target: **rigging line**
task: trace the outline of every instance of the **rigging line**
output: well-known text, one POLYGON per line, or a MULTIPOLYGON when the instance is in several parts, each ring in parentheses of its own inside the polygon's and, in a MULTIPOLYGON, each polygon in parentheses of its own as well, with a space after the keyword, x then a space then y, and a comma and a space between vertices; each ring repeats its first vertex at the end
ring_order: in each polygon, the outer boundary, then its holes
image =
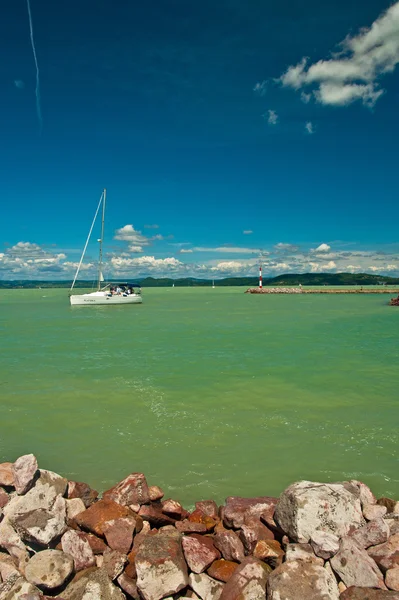
POLYGON ((33 26, 31 10, 30 4, 30 0, 27 0, 27 4, 29 20, 31 44, 36 68, 36 86, 35 90, 36 100, 36 109, 40 127, 40 135, 43 127, 43 121, 41 108, 40 95, 40 74, 35 45, 33 31, 33 26))

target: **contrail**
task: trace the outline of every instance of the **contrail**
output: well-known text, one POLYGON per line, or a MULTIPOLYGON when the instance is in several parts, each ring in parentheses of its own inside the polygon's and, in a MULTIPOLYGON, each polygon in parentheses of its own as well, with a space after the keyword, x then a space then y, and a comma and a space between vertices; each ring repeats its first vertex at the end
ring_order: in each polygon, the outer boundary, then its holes
POLYGON ((27 0, 28 13, 29 17, 30 33, 31 44, 36 68, 36 87, 35 91, 36 99, 36 107, 40 128, 40 134, 42 131, 43 125, 43 121, 41 109, 40 96, 40 90, 39 67, 36 52, 33 33, 32 14, 31 16, 30 0, 27 0))

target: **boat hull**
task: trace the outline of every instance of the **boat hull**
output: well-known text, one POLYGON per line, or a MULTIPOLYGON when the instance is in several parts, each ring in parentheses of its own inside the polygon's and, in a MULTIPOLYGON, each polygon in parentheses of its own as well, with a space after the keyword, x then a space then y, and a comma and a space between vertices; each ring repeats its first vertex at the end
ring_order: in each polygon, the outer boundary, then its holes
POLYGON ((142 303, 142 296, 138 294, 122 295, 112 295, 108 293, 97 292, 97 293, 74 295, 70 295, 70 302, 71 306, 87 306, 106 305, 111 306, 131 304, 138 304, 142 303))

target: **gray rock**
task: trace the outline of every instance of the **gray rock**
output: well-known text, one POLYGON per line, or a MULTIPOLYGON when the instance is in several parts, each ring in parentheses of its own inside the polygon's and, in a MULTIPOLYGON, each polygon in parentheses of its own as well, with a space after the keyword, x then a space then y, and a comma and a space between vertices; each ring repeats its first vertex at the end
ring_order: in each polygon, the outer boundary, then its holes
POLYGON ((25 494, 33 484, 38 467, 37 458, 32 454, 19 457, 15 462, 12 467, 14 475, 14 486, 18 494, 25 494))
POLYGON ((18 565, 21 572, 24 573, 24 566, 30 558, 27 550, 19 535, 9 523, 6 519, 0 525, 0 547, 5 549, 15 560, 18 565))
POLYGON ((197 574, 191 573, 189 576, 189 585, 194 592, 203 600, 219 600, 223 590, 224 584, 210 577, 206 573, 197 574))
POLYGON ((0 582, 6 582, 11 577, 17 575, 19 578, 20 574, 13 561, 10 555, 2 552, 0 552, 0 582))
POLYGON ((361 549, 351 538, 346 537, 341 540, 339 552, 330 560, 331 567, 333 568, 334 572, 338 574, 346 586, 373 587, 382 589, 386 589, 384 583, 383 576, 376 564, 370 557, 365 550, 361 549))
POLYGON ((78 498, 71 499, 65 499, 66 509, 66 515, 67 521, 71 521, 75 516, 86 510, 85 504, 82 499, 78 498))
POLYGON ((42 600, 43 596, 39 589, 35 586, 28 582, 21 576, 14 575, 7 580, 8 581, 0 585, 0 600, 42 600))
POLYGON ((313 563, 306 563, 298 561, 291 561, 293 562, 284 563, 270 574, 267 583, 267 600, 339 600, 339 592, 337 583, 335 579, 328 570, 321 566, 313 563))
POLYGON ((367 504, 363 506, 363 515, 366 520, 369 521, 375 520, 384 517, 385 514, 387 514, 387 509, 385 506, 381 506, 376 504, 367 504))
POLYGON ((282 493, 277 505, 274 517, 276 521, 291 539, 303 543, 307 543, 316 531, 326 531, 341 537, 360 527, 364 523, 359 496, 347 489, 349 482, 331 484, 317 483, 306 481, 301 481, 290 486, 282 493))
POLYGON ((39 469, 39 477, 37 482, 43 485, 48 485, 54 488, 57 494, 63 496, 65 495, 67 490, 68 480, 54 472, 47 470, 39 469))
POLYGON ((320 557, 326 560, 332 557, 338 552, 339 548, 339 538, 335 535, 331 533, 321 531, 317 531, 312 534, 311 539, 311 544, 315 554, 320 557))
POLYGON ((74 571, 80 571, 95 566, 95 556, 87 538, 80 536, 75 530, 68 530, 63 535, 61 539, 61 545, 63 552, 71 556, 74 562, 74 571))
POLYGON ((126 600, 126 597, 121 590, 112 583, 104 569, 93 568, 80 573, 78 578, 70 583, 66 588, 57 598, 60 600, 126 600))
POLYGON ((38 587, 48 589, 54 589, 60 587, 66 581, 73 571, 73 558, 59 550, 54 550, 50 549, 39 552, 33 555, 26 567, 25 572, 25 576, 28 581, 38 587))
POLYGON ((324 560, 321 558, 316 556, 314 552, 313 548, 311 544, 304 544, 292 543, 286 545, 286 550, 285 561, 288 562, 298 561, 305 562, 310 562, 316 564, 320 566, 324 566, 324 560))

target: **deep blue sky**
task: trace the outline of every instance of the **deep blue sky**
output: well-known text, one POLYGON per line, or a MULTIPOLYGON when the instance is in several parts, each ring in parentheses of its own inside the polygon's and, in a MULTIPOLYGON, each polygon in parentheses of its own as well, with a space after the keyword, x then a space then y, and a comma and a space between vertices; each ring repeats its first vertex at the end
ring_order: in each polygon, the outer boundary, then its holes
MULTIPOLYGON (((84 243, 103 186, 108 190, 106 237, 109 272, 214 275, 253 272, 258 248, 270 253, 265 259, 265 272, 340 270, 362 270, 396 274, 399 270, 398 219, 398 118, 399 80, 395 65, 399 50, 389 38, 389 26, 399 36, 399 20, 395 12, 385 18, 378 44, 387 47, 391 68, 381 63, 367 81, 385 93, 373 101, 340 103, 318 100, 318 82, 304 84, 296 90, 277 79, 307 56, 309 65, 330 60, 339 43, 380 19, 391 5, 381 0, 313 0, 278 3, 267 0, 176 1, 86 0, 30 0, 36 54, 40 73, 40 105, 44 127, 40 130, 35 94, 36 76, 26 0, 13 0, 2 11, 0 90, 1 97, 0 128, 1 209, 0 277, 70 277, 84 243), (308 103, 301 101, 301 92, 316 93, 308 103), (131 224, 135 230, 123 230, 114 240, 115 231, 131 224), (274 247, 280 243, 299 247, 274 247)), ((349 83, 365 83, 356 75, 349 83)), ((95 257, 92 246, 87 260, 95 257)))

